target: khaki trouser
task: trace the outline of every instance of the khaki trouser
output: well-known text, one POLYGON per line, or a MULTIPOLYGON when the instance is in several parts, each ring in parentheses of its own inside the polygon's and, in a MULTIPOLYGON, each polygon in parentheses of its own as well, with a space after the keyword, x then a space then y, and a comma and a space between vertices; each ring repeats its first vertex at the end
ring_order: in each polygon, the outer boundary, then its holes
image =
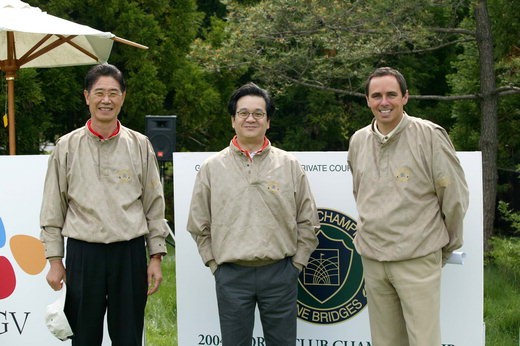
POLYGON ((409 260, 390 262, 381 262, 362 257, 368 303, 370 326, 373 346, 441 346, 440 327, 440 289, 442 262, 441 250, 426 256, 409 260))

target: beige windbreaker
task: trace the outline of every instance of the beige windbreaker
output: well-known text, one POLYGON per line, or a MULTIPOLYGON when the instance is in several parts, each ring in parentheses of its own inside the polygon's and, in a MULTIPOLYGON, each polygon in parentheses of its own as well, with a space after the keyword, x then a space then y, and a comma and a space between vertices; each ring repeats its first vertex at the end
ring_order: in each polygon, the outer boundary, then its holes
POLYGON ((84 126, 60 138, 57 142, 54 152, 50 155, 43 196, 42 206, 40 215, 41 233, 40 237, 44 244, 47 257, 64 257, 64 236, 84 241, 98 243, 109 243, 130 240, 145 234, 149 254, 166 253, 165 239, 170 232, 164 218, 164 200, 157 162, 152 146, 145 136, 122 126, 118 134, 104 141, 93 134, 84 126))
POLYGON ((319 224, 316 206, 305 173, 294 156, 270 145, 250 159, 231 143, 230 146, 206 160, 202 165, 197 175, 192 197, 187 229, 195 239, 204 264, 212 268, 212 263, 221 264, 227 262, 249 265, 260 265, 289 257, 297 267, 301 268, 307 265, 308 258, 317 246, 316 234, 319 224))
POLYGON ((357 230, 354 242, 357 250, 361 255, 379 261, 396 261, 420 257, 442 249, 444 263, 454 250, 462 246, 463 240, 463 220, 468 204, 468 190, 463 171, 453 146, 445 130, 441 127, 429 121, 405 115, 391 137, 387 139, 379 136, 373 129, 374 123, 356 132, 351 138, 348 159, 353 178, 353 189, 359 215, 357 230))

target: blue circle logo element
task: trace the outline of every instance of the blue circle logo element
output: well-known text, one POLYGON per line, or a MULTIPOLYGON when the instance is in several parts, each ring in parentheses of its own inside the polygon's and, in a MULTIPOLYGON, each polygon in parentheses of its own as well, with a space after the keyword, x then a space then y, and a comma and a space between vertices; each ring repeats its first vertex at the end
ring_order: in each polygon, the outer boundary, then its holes
POLYGON ((341 212, 329 209, 318 209, 321 228, 317 235, 319 242, 317 249, 312 253, 307 266, 299 276, 298 309, 298 317, 308 322, 318 324, 330 324, 342 322, 351 318, 360 312, 367 304, 366 294, 364 288, 363 270, 360 256, 355 250, 353 241, 357 227, 356 221, 341 212))

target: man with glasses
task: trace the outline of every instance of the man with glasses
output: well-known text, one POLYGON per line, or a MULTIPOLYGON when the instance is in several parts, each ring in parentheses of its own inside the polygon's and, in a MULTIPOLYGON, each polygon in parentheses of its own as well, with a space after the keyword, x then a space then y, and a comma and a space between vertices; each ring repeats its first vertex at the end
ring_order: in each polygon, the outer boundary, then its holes
POLYGON ((317 245, 316 231, 319 227, 317 211, 307 178, 298 161, 290 154, 273 146, 265 136, 276 107, 267 92, 251 82, 236 90, 232 95, 228 104, 231 122, 236 134, 228 147, 206 160, 198 172, 193 192, 187 228, 196 241, 203 263, 210 268, 215 278, 223 346, 251 346, 256 306, 259 310, 266 346, 294 346, 296 342, 296 331, 298 276, 317 245))
POLYGON ((157 162, 151 143, 144 135, 122 126, 117 118, 127 93, 122 73, 113 65, 99 64, 90 69, 85 79, 84 97, 90 112, 90 117, 85 126, 66 134, 57 141, 55 149, 49 158, 40 218, 41 226, 41 237, 50 266, 46 279, 53 290, 60 290, 66 281, 67 287, 64 311, 73 332, 72 346, 93 346, 102 344, 104 316, 106 311, 109 334, 113 345, 129 346, 142 345, 144 314, 147 296, 157 291, 162 280, 161 259, 166 252, 165 239, 170 230, 164 220, 164 200, 157 162), (64 237, 67 237, 65 267, 62 260, 64 256, 64 237), (147 251, 150 259, 148 264, 147 251))

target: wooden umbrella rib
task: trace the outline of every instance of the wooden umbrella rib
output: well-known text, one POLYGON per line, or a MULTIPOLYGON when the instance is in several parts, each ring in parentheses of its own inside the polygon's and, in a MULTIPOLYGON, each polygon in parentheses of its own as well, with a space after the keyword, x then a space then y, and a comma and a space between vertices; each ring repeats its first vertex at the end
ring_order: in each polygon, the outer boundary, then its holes
POLYGON ((145 49, 146 51, 149 47, 126 39, 115 36, 111 39, 117 42, 132 46, 141 49, 145 49))
POLYGON ((82 47, 71 41, 75 36, 71 36, 65 37, 61 35, 57 35, 59 38, 60 36, 60 42, 62 39, 65 40, 63 43, 67 43, 83 53, 96 61, 99 61, 99 58, 95 55, 82 47))
POLYGON ((42 54, 34 55, 36 56, 32 56, 30 55, 45 43, 45 42, 49 40, 52 36, 51 34, 47 34, 22 56, 19 60, 20 64, 19 65, 21 66, 26 63, 32 60, 41 55, 42 54))
POLYGON ((98 57, 80 46, 71 41, 78 35, 62 36, 64 35, 56 35, 59 39, 55 41, 40 49, 39 48, 54 35, 48 34, 44 36, 44 37, 19 59, 19 65, 21 66, 33 60, 59 46, 67 43, 84 54, 91 58, 95 61, 98 61, 98 57))

